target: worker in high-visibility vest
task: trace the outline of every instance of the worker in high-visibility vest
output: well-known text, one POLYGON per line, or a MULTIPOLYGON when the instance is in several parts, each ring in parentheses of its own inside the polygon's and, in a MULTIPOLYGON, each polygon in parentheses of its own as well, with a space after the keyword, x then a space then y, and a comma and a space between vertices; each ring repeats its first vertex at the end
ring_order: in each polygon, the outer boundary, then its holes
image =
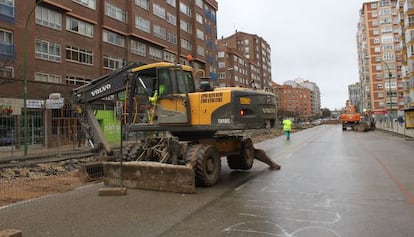
POLYGON ((287 140, 291 139, 290 138, 290 137, 292 122, 289 118, 285 118, 287 119, 284 119, 282 123, 283 125, 283 130, 285 134, 287 140))

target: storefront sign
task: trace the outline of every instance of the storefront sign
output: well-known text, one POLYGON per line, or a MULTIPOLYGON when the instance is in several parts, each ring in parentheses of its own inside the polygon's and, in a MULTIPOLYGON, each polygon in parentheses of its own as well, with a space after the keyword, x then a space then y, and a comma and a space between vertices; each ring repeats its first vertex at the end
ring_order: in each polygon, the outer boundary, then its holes
POLYGON ((63 108, 64 104, 64 98, 59 98, 57 99, 47 99, 45 105, 47 110, 48 109, 59 109, 63 108))
POLYGON ((44 107, 45 101, 43 100, 27 100, 26 104, 27 108, 40 109, 44 107))

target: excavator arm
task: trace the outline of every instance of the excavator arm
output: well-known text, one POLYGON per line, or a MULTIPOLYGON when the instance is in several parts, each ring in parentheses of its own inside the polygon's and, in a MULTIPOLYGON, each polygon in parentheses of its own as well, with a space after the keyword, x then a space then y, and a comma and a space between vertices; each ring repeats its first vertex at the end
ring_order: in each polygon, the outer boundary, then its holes
POLYGON ((94 103, 119 92, 127 90, 127 86, 129 82, 131 70, 136 67, 140 66, 143 64, 131 63, 113 72, 98 78, 85 85, 73 90, 72 97, 72 102, 78 113, 78 118, 80 122, 82 130, 93 151, 99 152, 100 151, 104 151, 108 154, 112 154, 112 148, 106 140, 97 120, 94 112, 93 105, 94 103))

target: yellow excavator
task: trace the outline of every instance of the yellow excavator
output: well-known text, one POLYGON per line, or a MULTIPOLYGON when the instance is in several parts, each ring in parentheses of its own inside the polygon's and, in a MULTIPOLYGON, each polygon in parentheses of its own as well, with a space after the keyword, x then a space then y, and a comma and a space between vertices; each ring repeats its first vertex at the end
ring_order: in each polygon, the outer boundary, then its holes
POLYGON ((126 187, 187 193, 195 193, 195 186, 211 186, 218 182, 221 170, 221 157, 226 157, 228 166, 232 169, 249 170, 252 166, 255 158, 268 164, 272 170, 281 168, 275 163, 261 150, 254 147, 251 138, 243 136, 243 131, 255 129, 273 129, 276 123, 276 103, 274 94, 266 91, 239 87, 212 88, 210 79, 205 77, 195 80, 193 67, 164 62, 147 64, 131 63, 120 69, 96 79, 85 85, 73 90, 72 103, 76 106, 80 123, 92 150, 111 158, 102 163, 104 174, 104 184, 112 186, 122 185, 126 187), (95 116, 95 109, 109 100, 121 101, 122 96, 121 154, 115 155, 102 130, 95 116))

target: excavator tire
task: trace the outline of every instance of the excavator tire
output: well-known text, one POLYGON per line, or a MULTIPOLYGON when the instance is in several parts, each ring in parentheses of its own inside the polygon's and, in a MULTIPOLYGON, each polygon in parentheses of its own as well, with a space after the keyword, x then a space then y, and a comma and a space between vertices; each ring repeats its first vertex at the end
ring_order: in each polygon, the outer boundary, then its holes
POLYGON ((227 156, 227 160, 228 166, 231 169, 235 170, 239 169, 244 170, 249 170, 253 166, 255 151, 252 140, 249 138, 247 138, 242 141, 242 148, 239 155, 231 155, 227 156))
POLYGON ((221 162, 219 154, 217 150, 214 146, 203 144, 195 144, 188 148, 186 158, 187 161, 189 161, 194 170, 195 174, 195 181, 197 186, 201 186, 208 187, 213 185, 217 183, 220 177, 221 169, 221 162))

